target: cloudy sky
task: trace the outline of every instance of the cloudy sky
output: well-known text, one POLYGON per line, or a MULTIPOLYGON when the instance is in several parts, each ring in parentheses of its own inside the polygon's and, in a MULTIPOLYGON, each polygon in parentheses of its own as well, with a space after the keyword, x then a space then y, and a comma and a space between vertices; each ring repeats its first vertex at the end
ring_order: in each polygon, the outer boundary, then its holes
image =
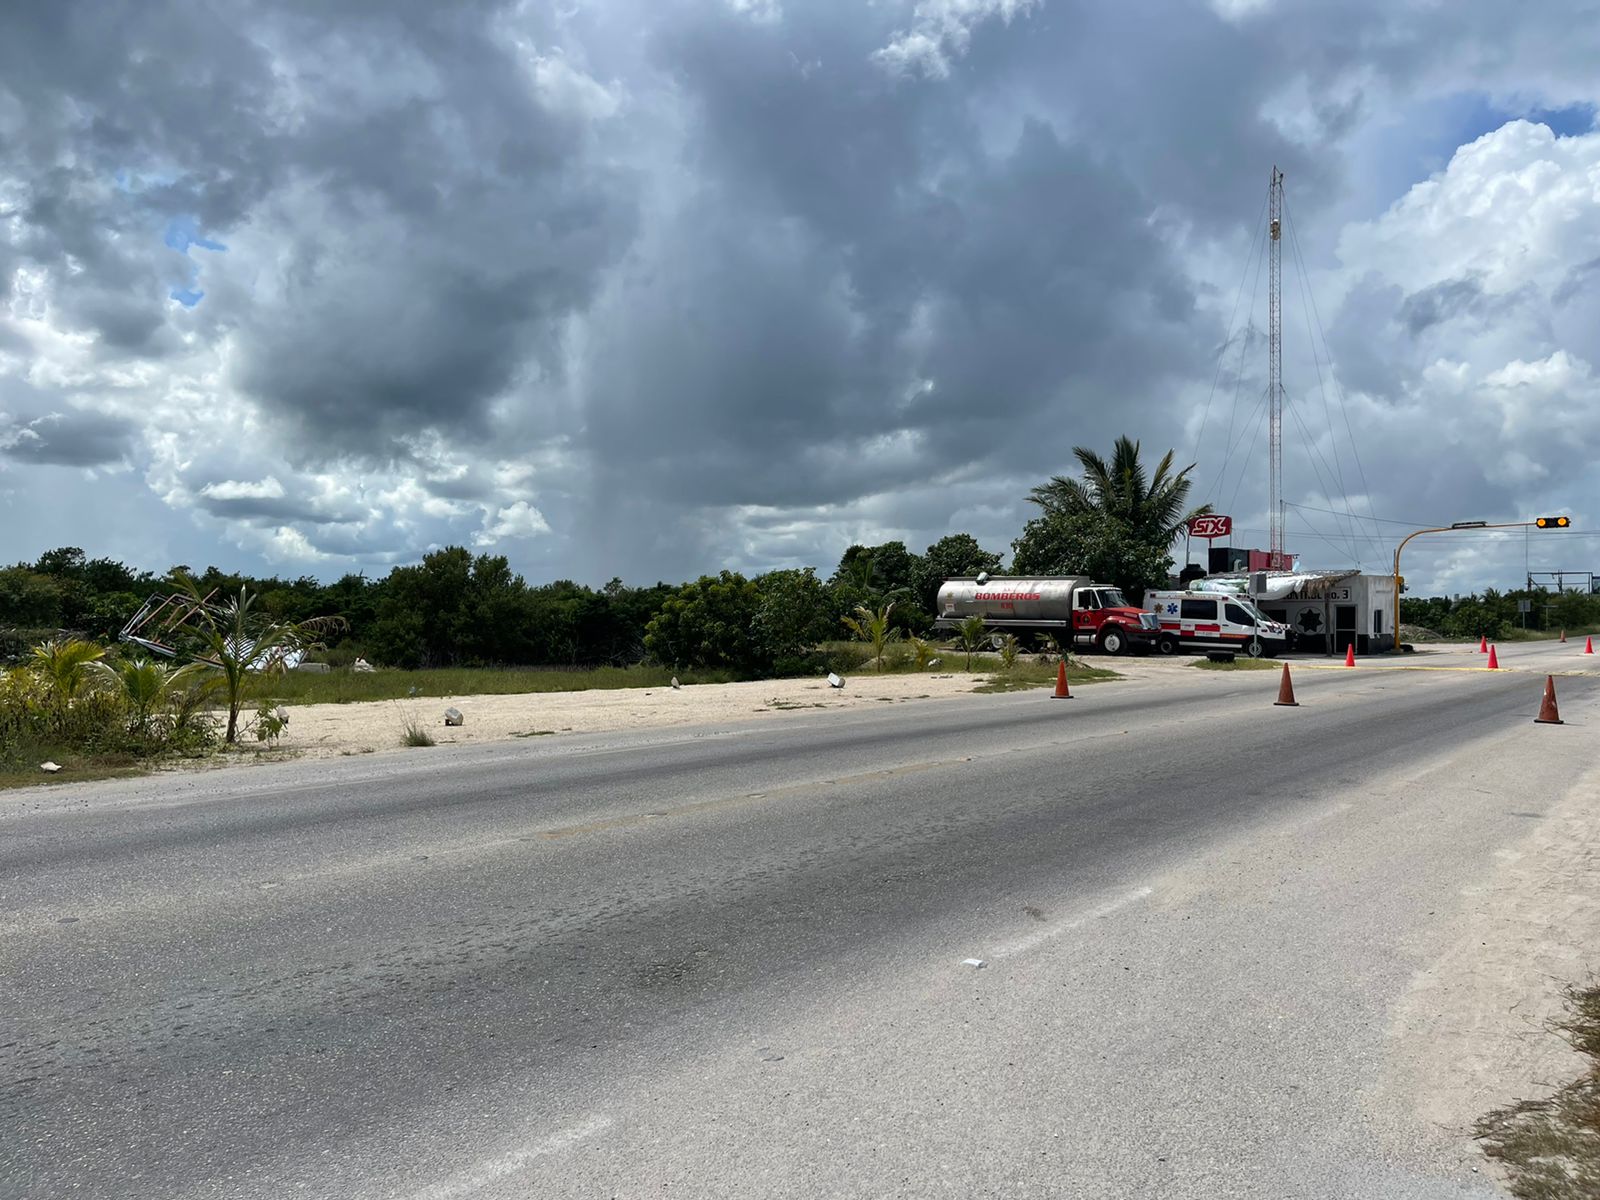
POLYGON ((1196 491, 1265 545, 1265 275, 1258 268, 1269 169, 1283 167, 1293 236, 1284 254, 1288 546, 1316 564, 1382 566, 1406 523, 1573 513, 1573 535, 1458 537, 1406 552, 1413 588, 1466 591, 1544 568, 1599 569, 1600 413, 1600 14, 1594 1, 948 0, 250 0, 55 0, 0 15, 0 561, 69 543, 159 570, 177 562, 324 576, 385 569, 451 542, 507 554, 530 579, 673 581, 721 567, 832 566, 847 543, 903 538, 914 550, 957 529, 1004 550, 1028 516, 1027 488, 1124 432, 1195 463, 1196 491))

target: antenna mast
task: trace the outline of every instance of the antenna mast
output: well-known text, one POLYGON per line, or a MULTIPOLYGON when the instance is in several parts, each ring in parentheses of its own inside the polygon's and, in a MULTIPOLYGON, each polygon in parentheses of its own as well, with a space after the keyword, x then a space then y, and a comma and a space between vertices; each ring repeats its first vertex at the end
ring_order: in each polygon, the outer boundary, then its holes
POLYGON ((1282 458, 1281 301, 1281 242, 1283 199, 1283 174, 1275 165, 1272 170, 1269 197, 1269 397, 1269 561, 1274 570, 1286 567, 1284 555, 1284 527, 1282 493, 1282 458))

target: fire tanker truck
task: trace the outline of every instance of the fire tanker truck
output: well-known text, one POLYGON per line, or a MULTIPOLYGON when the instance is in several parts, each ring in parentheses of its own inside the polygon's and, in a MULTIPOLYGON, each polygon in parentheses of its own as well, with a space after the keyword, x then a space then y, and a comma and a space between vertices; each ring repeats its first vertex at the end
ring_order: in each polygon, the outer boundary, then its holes
POLYGON ((1092 643, 1106 654, 1143 653, 1153 649, 1162 631, 1157 616, 1129 604, 1119 589, 1084 576, 992 577, 986 573, 973 577, 946 580, 937 593, 935 629, 954 630, 975 615, 983 618, 985 630, 998 637, 1012 633, 1025 643, 1046 635, 1055 636, 1064 647, 1092 643))

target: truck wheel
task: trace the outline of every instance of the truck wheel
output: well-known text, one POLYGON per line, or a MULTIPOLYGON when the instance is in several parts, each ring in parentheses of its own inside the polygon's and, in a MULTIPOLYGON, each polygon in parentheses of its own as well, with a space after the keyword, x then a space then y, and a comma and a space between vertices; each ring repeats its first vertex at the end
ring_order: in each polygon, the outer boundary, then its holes
POLYGON ((1244 650, 1247 655, 1252 658, 1261 658, 1265 652, 1265 648, 1263 643, 1260 639, 1252 638, 1244 645, 1244 650))
POLYGON ((1126 636, 1119 628, 1108 628, 1102 632, 1099 638, 1099 647, 1102 652, 1111 656, 1119 656, 1127 652, 1128 644, 1126 636))
POLYGON ((1165 656, 1175 655, 1179 649, 1179 640, 1175 636, 1168 634, 1162 636, 1157 640, 1156 649, 1159 654, 1165 656))
POLYGON ((1002 650, 1005 644, 1006 634, 999 632, 995 632, 990 635, 989 642, 992 649, 996 651, 1002 650))

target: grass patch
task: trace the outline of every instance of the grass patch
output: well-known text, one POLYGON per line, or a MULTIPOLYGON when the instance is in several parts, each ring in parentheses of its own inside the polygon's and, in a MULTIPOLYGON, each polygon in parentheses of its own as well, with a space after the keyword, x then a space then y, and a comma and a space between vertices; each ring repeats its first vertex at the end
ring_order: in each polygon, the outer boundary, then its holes
POLYGON ((529 668, 451 668, 431 670, 381 670, 368 673, 339 668, 327 673, 289 672, 270 681, 271 700, 276 703, 297 704, 361 702, 426 697, 544 693, 631 688, 668 687, 675 673, 684 685, 729 682, 734 676, 728 672, 678 670, 668 667, 638 665, 624 668, 606 667, 587 669, 529 668))
POLYGON ((1222 671, 1245 671, 1280 670, 1283 661, 1263 658, 1257 660, 1242 656, 1231 662, 1214 662, 1203 657, 1190 664, 1192 667, 1203 670, 1222 671))
MULTIPOLYGON (((1011 670, 995 674, 972 690, 977 693, 988 694, 1026 690, 1055 685, 1058 674, 1058 664, 1019 660, 1011 670)), ((1070 685, 1085 684, 1120 678, 1116 672, 1105 668, 1089 667, 1074 660, 1068 664, 1067 677, 1070 685)))
MULTIPOLYGON (((1489 640, 1495 641, 1516 642, 1557 641, 1562 630, 1536 630, 1511 627, 1498 638, 1489 640)), ((1569 641, 1591 635, 1597 632, 1594 626, 1569 627, 1565 630, 1569 641)))
POLYGON ((125 752, 86 753, 67 748, 29 745, 18 749, 0 761, 0 789, 90 781, 124 777, 143 773, 149 769, 150 761, 125 752), (62 770, 52 773, 41 770, 38 764, 51 760, 61 766, 62 770))
POLYGON ((431 733, 414 718, 408 718, 403 722, 402 744, 408 747, 431 747, 437 744, 431 733))
POLYGON ((1502 1161, 1509 1173, 1511 1194, 1521 1200, 1584 1200, 1600 1195, 1600 984, 1569 988, 1565 991, 1566 1015, 1551 1022, 1551 1031, 1565 1039, 1591 1063, 1585 1074, 1544 1100, 1519 1102, 1481 1118, 1474 1131, 1488 1156, 1502 1161))

